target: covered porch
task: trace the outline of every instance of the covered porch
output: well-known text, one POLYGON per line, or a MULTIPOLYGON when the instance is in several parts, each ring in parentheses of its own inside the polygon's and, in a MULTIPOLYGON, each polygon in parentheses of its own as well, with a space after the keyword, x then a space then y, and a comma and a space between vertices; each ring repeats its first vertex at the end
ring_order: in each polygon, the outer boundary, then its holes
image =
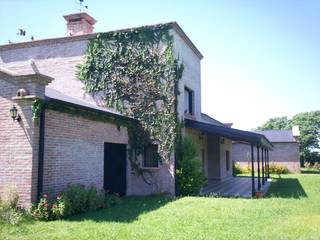
MULTIPOLYGON (((215 196, 232 197, 236 197, 251 198, 252 196, 252 181, 251 177, 229 177, 219 180, 209 180, 207 186, 204 187, 201 192, 201 195, 206 196, 215 196)), ((261 190, 262 194, 265 194, 270 186, 271 182, 272 181, 267 181, 261 186, 261 190)), ((255 182, 255 189, 258 189, 258 180, 256 177, 255 182)))
POLYGON ((202 153, 202 159, 205 173, 208 179, 208 185, 202 189, 201 194, 206 195, 234 196, 239 197, 247 197, 262 196, 267 190, 270 185, 269 177, 269 150, 272 150, 273 146, 264 135, 213 124, 187 119, 185 119, 185 128, 198 131, 200 135, 206 135, 206 146, 205 146, 207 154, 202 153), (231 162, 228 156, 231 149, 226 149, 224 145, 225 139, 229 141, 240 141, 249 143, 251 146, 251 177, 232 177, 232 170, 227 171, 226 175, 226 169, 232 169, 231 162), (224 153, 227 156, 221 157, 224 153), (205 159, 204 155, 206 155, 206 161, 205 159))

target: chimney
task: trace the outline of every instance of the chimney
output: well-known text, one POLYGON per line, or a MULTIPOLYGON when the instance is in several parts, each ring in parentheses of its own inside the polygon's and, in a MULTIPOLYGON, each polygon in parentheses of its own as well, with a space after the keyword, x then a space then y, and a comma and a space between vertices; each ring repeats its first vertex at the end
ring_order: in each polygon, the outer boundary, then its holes
POLYGON ((294 137, 299 137, 300 135, 300 133, 299 126, 295 125, 296 126, 292 126, 292 132, 294 137))
POLYGON ((74 36, 92 33, 94 28, 93 26, 96 22, 96 20, 86 13, 84 12, 79 12, 81 13, 72 14, 63 16, 67 22, 67 32, 69 36, 74 36))

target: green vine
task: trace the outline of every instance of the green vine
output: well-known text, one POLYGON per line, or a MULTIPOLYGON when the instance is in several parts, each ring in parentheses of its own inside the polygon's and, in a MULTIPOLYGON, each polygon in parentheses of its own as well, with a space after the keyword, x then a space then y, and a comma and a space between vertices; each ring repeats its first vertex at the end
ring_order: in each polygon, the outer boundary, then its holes
POLYGON ((32 120, 35 124, 39 124, 39 122, 40 116, 44 106, 44 101, 41 99, 35 99, 32 104, 32 120))
POLYGON ((139 124, 135 124, 128 128, 130 149, 130 159, 131 165, 138 175, 143 175, 143 171, 140 167, 137 156, 142 154, 145 145, 154 142, 159 143, 159 158, 160 162, 167 161, 170 157, 174 149, 176 141, 178 124, 178 119, 176 111, 178 90, 178 80, 182 78, 183 66, 178 60, 174 58, 173 47, 173 38, 170 34, 171 24, 164 25, 159 25, 153 28, 145 27, 127 31, 122 31, 99 34, 96 38, 89 41, 83 63, 78 66, 77 76, 84 84, 85 90, 93 95, 97 94, 104 99, 106 107, 113 108, 130 117, 139 120, 139 124))

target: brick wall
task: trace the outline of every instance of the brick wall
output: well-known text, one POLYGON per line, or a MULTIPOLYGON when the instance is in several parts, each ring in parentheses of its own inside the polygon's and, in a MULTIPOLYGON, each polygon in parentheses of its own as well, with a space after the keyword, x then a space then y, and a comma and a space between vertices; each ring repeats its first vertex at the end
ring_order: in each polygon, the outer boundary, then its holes
MULTIPOLYGON (((43 192, 52 196, 61 191, 69 185, 78 183, 87 186, 94 186, 99 189, 103 188, 104 164, 104 142, 128 144, 128 136, 126 127, 121 127, 120 132, 117 128, 117 125, 95 121, 51 110, 46 110, 45 141, 44 170, 44 177, 43 192)), ((168 192, 166 193, 174 194, 173 162, 172 161, 167 164, 162 165, 157 169, 153 170, 152 180, 153 184, 149 185, 144 182, 141 177, 137 177, 131 170, 129 158, 127 160, 127 195, 145 195, 153 193, 168 192)))
POLYGON ((8 185, 15 187, 20 197, 20 203, 22 206, 29 207, 32 201, 36 201, 37 171, 38 161, 39 129, 32 121, 31 101, 25 100, 13 101, 12 99, 16 94, 16 92, 21 86, 9 80, 4 80, 0 75, 0 192, 8 185), (15 104, 21 117, 21 121, 19 122, 13 121, 8 110, 15 104))

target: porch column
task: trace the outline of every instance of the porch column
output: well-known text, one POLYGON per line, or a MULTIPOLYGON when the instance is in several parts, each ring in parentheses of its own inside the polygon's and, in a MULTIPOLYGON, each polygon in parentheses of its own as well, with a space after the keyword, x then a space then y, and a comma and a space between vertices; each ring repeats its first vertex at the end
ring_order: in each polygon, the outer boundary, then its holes
POLYGON ((257 146, 257 160, 258 174, 258 189, 260 192, 261 188, 261 184, 260 173, 260 159, 259 150, 259 146, 257 146))
POLYGON ((255 195, 255 186, 254 171, 254 147, 252 143, 251 145, 251 169, 252 185, 252 197, 256 196, 255 195))
POLYGON ((264 169, 265 171, 264 162, 265 162, 264 155, 264 148, 261 148, 261 161, 262 165, 261 163, 262 167, 262 183, 264 186, 265 182, 265 178, 264 169))
POLYGON ((268 167, 268 178, 270 178, 270 173, 269 168, 270 170, 270 165, 269 152, 269 148, 267 151, 268 167))
POLYGON ((264 152, 265 156, 265 181, 267 181, 268 177, 268 163, 267 154, 267 150, 266 148, 264 152))

